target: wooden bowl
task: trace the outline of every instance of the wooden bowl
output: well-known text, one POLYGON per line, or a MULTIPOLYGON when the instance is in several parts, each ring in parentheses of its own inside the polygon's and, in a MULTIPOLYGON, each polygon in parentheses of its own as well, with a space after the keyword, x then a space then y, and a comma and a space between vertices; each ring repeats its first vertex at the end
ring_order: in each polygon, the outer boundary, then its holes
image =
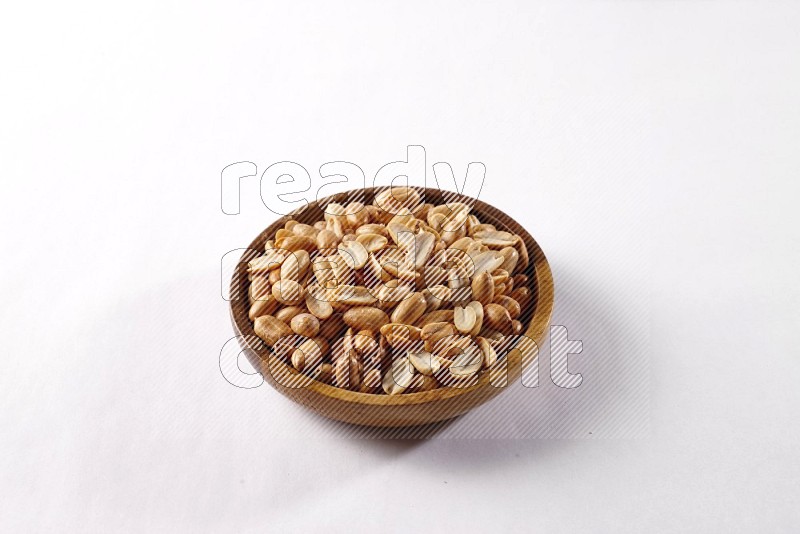
MULTIPOLYGON (((233 275, 231 283, 231 313, 233 325, 246 357, 270 385, 287 397, 320 414, 343 422, 378 427, 400 427, 431 423, 456 417, 502 393, 506 389, 490 383, 490 372, 484 372, 476 384, 465 388, 442 387, 431 391, 393 395, 360 393, 339 388, 309 379, 306 386, 298 388, 286 387, 299 372, 275 357, 255 333, 249 317, 247 262, 263 253, 265 243, 291 218, 310 225, 323 218, 322 207, 331 202, 345 203, 355 199, 367 203, 372 202, 376 188, 362 190, 346 192, 321 199, 275 221, 254 240, 242 257, 233 275)), ((430 188, 416 188, 424 197, 425 201, 437 205, 446 202, 463 202, 473 205, 472 209, 482 222, 494 224, 499 230, 507 230, 522 237, 529 253, 529 266, 524 272, 528 277, 532 297, 520 316, 527 337, 540 346, 544 338, 552 313, 554 294, 552 274, 544 253, 527 231, 509 216, 491 205, 465 196, 430 188)), ((528 351, 524 357, 518 349, 507 354, 507 385, 520 378, 523 362, 530 363, 538 351, 528 351)))

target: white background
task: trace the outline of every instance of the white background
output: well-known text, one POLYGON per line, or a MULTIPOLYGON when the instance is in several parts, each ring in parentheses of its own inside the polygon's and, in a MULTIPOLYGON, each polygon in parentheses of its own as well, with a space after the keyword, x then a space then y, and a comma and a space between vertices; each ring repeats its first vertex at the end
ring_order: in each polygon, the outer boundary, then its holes
POLYGON ((800 523, 800 356, 795 339, 800 323, 800 226, 796 211, 800 165, 800 4, 775 2, 417 3, 139 3, 127 5, 19 2, 5 8, 0 27, 0 123, 3 364, 0 383, 0 531, 309 531, 322 524, 331 532, 400 531, 794 532, 800 523), (430 164, 448 160, 459 177, 472 160, 488 167, 482 197, 529 227, 553 264, 558 289, 555 319, 585 344, 572 363, 590 389, 604 370, 646 364, 649 374, 626 378, 625 388, 640 385, 630 421, 616 416, 630 401, 624 394, 553 398, 544 373, 540 389, 486 406, 510 439, 467 439, 475 414, 457 420, 430 441, 355 439, 265 387, 237 390, 219 374, 219 349, 232 333, 219 291, 221 254, 246 244, 274 218, 259 201, 257 179, 244 182, 241 216, 225 216, 220 209, 220 170, 234 161, 252 160, 260 170, 281 159, 302 163, 314 176, 321 163, 337 160, 355 161, 370 179, 381 165, 404 157, 406 144, 425 145, 430 164))

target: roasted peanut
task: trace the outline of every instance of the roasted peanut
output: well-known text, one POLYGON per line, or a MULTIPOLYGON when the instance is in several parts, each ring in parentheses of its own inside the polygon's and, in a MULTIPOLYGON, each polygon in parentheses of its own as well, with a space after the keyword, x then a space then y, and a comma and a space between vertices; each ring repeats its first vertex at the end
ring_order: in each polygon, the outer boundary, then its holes
POLYGON ((287 361, 303 375, 335 386, 365 393, 397 394, 426 391, 442 386, 470 384, 485 369, 492 370, 508 334, 521 334, 525 327, 520 320, 532 301, 526 272, 530 259, 523 239, 510 230, 486 223, 466 203, 426 204, 416 189, 408 187, 389 187, 378 192, 370 204, 357 200, 325 205, 323 220, 314 221, 290 219, 265 242, 263 254, 247 263, 249 317, 256 333, 282 361, 287 361))
POLYGON ((314 337, 319 333, 320 325, 318 318, 309 313, 301 313, 291 319, 290 328, 297 334, 309 338, 314 337))
POLYGON ((282 337, 287 336, 292 334, 292 330, 287 324, 271 315, 263 315, 255 319, 254 324, 254 331, 268 346, 273 347, 278 340, 282 337))

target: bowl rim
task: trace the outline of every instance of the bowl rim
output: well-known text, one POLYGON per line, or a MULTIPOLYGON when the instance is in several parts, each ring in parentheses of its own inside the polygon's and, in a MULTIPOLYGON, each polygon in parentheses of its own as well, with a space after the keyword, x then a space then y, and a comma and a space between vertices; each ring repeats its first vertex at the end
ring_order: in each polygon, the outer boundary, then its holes
MULTIPOLYGON (((300 388, 293 388, 275 380, 274 374, 279 373, 284 376, 296 376, 301 374, 290 365, 277 358, 255 333, 253 324, 248 317, 249 303, 248 294, 249 282, 246 275, 247 263, 253 258, 263 253, 265 243, 289 220, 297 217, 310 209, 320 209, 329 203, 356 199, 358 195, 371 200, 375 194, 387 187, 371 187, 351 190, 319 198, 277 219, 261 232, 243 252, 231 277, 230 288, 230 310, 232 325, 245 355, 253 366, 273 388, 284 394, 293 389, 307 389, 319 395, 336 401, 368 406, 406 406, 447 399, 467 394, 486 387, 495 387, 490 382, 490 373, 484 370, 476 383, 467 387, 442 387, 428 391, 391 395, 359 392, 340 388, 309 378, 308 383, 300 388)), ((529 275, 528 286, 533 294, 528 306, 535 306, 523 334, 535 342, 538 349, 545 336, 545 329, 549 326, 554 304, 554 285, 551 269, 542 249, 525 228, 503 211, 478 199, 461 194, 435 188, 415 186, 407 186, 418 191, 427 200, 428 195, 445 197, 445 202, 463 202, 469 204, 482 221, 487 217, 521 237, 525 243, 529 257, 529 275)), ((510 350, 506 356, 509 360, 508 377, 508 383, 502 389, 511 386, 521 373, 519 350, 510 350)))

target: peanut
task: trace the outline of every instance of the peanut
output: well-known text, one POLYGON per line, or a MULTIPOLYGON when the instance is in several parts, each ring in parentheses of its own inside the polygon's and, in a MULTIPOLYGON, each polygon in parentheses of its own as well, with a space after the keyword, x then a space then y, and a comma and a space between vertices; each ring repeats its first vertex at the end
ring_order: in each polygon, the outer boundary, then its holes
POLYGON ((494 298, 494 285, 492 275, 488 272, 485 271, 473 278, 471 286, 473 299, 478 301, 483 305, 491 303, 494 298))
POLYGON ((278 311, 274 313, 274 316, 285 323, 290 324, 291 320, 296 316, 304 312, 304 308, 297 306, 291 306, 279 309, 278 311))
POLYGON ((508 311, 499 304, 492 303, 485 306, 484 307, 485 320, 489 326, 501 331, 503 331, 509 328, 512 320, 508 311))
POLYGON ((254 324, 254 331, 268 346, 273 347, 280 338, 292 334, 291 328, 285 323, 270 315, 264 315, 255 319, 254 324))
POLYGON ((525 242, 511 231, 483 222, 465 203, 425 204, 416 188, 391 187, 378 192, 371 204, 355 201, 327 204, 322 220, 302 222, 291 218, 264 244, 264 252, 247 264, 249 316, 257 335, 272 349, 275 356, 290 363, 297 371, 320 382, 363 393, 396 395, 475 381, 482 369, 493 369, 507 335, 523 333, 525 326, 520 320, 533 299, 525 272, 530 260, 525 242), (297 346, 295 338, 281 339, 297 335, 302 342, 297 346))
POLYGON ((296 334, 310 338, 314 337, 319 333, 320 325, 318 318, 309 313, 301 313, 291 319, 290 327, 296 334))
POLYGON ((500 305, 506 309, 509 313, 511 319, 518 319, 521 313, 521 309, 520 305, 517 301, 510 297, 506 296, 498 296, 492 301, 495 303, 500 305))
POLYGON ((395 309, 391 317, 393 323, 407 324, 410 325, 422 316, 426 309, 427 303, 422 293, 417 292, 410 295, 403 300, 395 309))
POLYGON ((343 318, 345 323, 352 328, 359 330, 368 330, 372 332, 378 331, 380 327, 389 322, 389 317, 384 311, 373 307, 360 306, 352 308, 345 312, 343 318))

